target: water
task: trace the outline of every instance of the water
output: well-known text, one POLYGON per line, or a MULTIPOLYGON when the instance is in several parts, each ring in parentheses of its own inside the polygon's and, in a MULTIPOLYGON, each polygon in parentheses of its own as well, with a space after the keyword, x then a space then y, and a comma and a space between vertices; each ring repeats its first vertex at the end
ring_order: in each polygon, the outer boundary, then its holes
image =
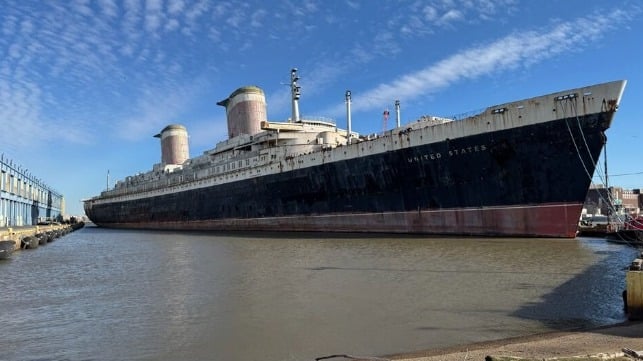
POLYGON ((234 235, 114 230, 87 227, 37 249, 16 252, 9 261, 0 261, 0 360, 309 360, 329 354, 384 355, 584 326, 596 326, 624 321, 621 293, 624 288, 624 268, 635 258, 636 250, 596 239, 562 240, 484 239, 343 236, 304 234, 234 235))

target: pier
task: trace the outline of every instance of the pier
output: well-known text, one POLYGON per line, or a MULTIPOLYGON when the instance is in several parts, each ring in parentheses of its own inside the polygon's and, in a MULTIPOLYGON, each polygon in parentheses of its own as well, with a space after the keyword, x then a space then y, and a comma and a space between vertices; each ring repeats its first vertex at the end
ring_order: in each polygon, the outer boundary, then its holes
POLYGON ((626 294, 624 297, 625 304, 629 320, 643 320, 643 252, 632 262, 626 275, 626 294))
POLYGON ((63 224, 55 222, 48 224, 44 224, 33 226, 0 227, 0 244, 2 244, 0 258, 8 258, 13 251, 23 249, 32 249, 52 241, 72 231, 82 228, 84 224, 83 222, 68 224, 63 224), (10 247, 12 242, 14 247, 10 247))
POLYGON ((61 220, 61 215, 64 211, 64 197, 58 192, 30 173, 28 169, 24 168, 1 154, 0 159, 0 227, 11 227, 35 225, 42 221, 48 221, 61 220))

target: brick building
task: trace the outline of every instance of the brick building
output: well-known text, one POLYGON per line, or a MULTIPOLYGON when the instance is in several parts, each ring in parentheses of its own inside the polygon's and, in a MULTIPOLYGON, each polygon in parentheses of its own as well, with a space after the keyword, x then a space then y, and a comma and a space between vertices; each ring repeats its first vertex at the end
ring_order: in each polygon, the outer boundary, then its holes
POLYGON ((642 214, 643 204, 643 197, 639 189, 630 190, 619 187, 612 187, 606 188, 602 185, 596 185, 592 184, 587 194, 583 208, 586 214, 594 214, 611 215, 614 211, 618 214, 625 214, 635 216, 642 214), (612 212, 609 212, 610 208, 610 203, 613 205, 612 212))

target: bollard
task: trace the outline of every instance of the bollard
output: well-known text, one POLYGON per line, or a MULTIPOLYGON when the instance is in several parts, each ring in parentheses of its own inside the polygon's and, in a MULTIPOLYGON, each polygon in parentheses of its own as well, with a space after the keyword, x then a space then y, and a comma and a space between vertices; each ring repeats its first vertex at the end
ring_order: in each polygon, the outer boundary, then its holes
POLYGON ((639 320, 643 319, 643 271, 641 270, 643 266, 643 259, 635 259, 630 266, 626 276, 626 306, 629 320, 639 320))

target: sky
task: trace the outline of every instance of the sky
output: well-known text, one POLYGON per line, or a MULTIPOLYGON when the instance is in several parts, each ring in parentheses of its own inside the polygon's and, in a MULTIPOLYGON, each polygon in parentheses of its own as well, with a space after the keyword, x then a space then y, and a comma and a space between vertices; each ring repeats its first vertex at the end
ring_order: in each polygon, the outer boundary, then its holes
MULTIPOLYGON (((379 133, 384 129, 383 110, 393 110, 395 100, 401 100, 401 124, 412 122, 424 115, 450 117, 479 110, 497 104, 608 81, 626 79, 628 83, 612 127, 606 132, 609 184, 630 189, 643 188, 643 106, 643 4, 633 0, 568 0, 564 1, 476 0, 252 0, 248 1, 168 0, 4 0, 0 9, 0 153, 65 196, 67 215, 83 215, 82 200, 99 194, 108 184, 148 169, 160 161, 160 140, 152 137, 168 124, 182 124, 188 129, 191 156, 199 155, 227 137, 225 108, 215 105, 241 86, 256 85, 265 91, 269 121, 284 121, 290 116, 289 89, 290 70, 298 67, 301 87, 300 111, 303 116, 333 118, 342 129, 346 127, 344 97, 346 89, 352 92, 352 130, 362 134, 379 133)), ((392 115, 387 124, 389 129, 396 123, 392 115)))

